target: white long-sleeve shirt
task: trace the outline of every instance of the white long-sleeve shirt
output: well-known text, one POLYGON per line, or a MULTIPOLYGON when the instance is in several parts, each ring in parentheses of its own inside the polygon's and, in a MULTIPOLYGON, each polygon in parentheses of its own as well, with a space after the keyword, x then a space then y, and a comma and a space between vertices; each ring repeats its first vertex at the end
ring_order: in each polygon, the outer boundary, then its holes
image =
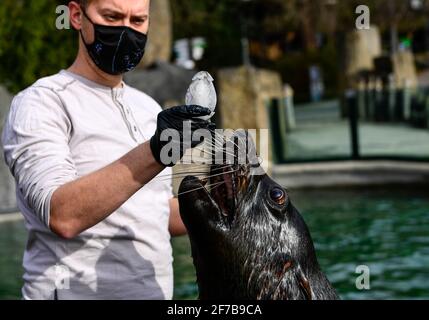
MULTIPOLYGON (((124 84, 121 88, 104 87, 85 78, 63 70, 58 74, 40 80, 14 98, 2 135, 5 159, 16 181, 17 203, 24 216, 29 236, 24 256, 24 284, 22 292, 24 299, 171 299, 173 286, 172 265, 172 253, 168 229, 169 213, 169 201, 172 197, 171 180, 155 179, 145 186, 109 217, 72 240, 64 240, 54 234, 49 228, 50 200, 53 193, 60 186, 104 167, 118 159, 140 144, 150 139, 156 128, 156 118, 161 109, 155 101, 145 94, 124 84)), ((161 175, 165 176, 172 172, 167 168, 161 175)))

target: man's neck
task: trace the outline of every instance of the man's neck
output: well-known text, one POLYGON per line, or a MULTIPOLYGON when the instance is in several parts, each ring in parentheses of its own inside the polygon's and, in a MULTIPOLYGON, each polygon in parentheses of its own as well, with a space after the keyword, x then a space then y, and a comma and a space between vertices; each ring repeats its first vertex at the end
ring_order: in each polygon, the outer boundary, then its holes
POLYGON ((94 82, 104 86, 115 88, 122 87, 123 75, 110 75, 102 71, 98 68, 87 54, 84 54, 81 49, 76 59, 72 65, 68 69, 68 71, 74 73, 94 82))

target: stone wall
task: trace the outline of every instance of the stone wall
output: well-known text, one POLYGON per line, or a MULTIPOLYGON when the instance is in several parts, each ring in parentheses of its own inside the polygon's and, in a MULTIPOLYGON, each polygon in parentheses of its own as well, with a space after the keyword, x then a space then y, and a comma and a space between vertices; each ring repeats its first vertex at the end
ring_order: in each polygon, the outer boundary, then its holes
MULTIPOLYGON (((278 73, 272 71, 243 66, 236 68, 229 68, 220 70, 217 79, 217 83, 219 94, 218 119, 218 126, 228 129, 270 129, 270 121, 268 111, 268 106, 273 98, 284 99, 283 87, 281 77, 278 73)), ((272 142, 270 138, 267 142, 257 141, 257 146, 259 150, 268 150, 268 159, 264 159, 264 169, 270 171, 272 166, 273 152, 272 142), (269 145, 261 145, 265 143, 269 145)))
POLYGON ((346 50, 345 73, 348 78, 354 77, 358 73, 362 71, 374 69, 374 58, 381 56, 382 52, 381 36, 379 30, 376 26, 371 26, 370 30, 355 30, 348 33, 346 37, 346 50))
POLYGON ((416 68, 414 58, 414 54, 410 51, 405 51, 403 52, 399 52, 393 55, 392 60, 393 67, 394 73, 395 86, 401 88, 405 87, 409 87, 416 88, 418 85, 418 80, 416 68))
MULTIPOLYGON (((3 154, 3 147, 0 142, 0 212, 12 209, 16 207, 15 187, 14 180, 10 173, 9 168, 5 164, 3 154)), ((12 96, 4 87, 0 86, 0 132, 2 132, 5 120, 12 100, 12 96)))
POLYGON ((267 105, 270 100, 274 98, 283 98, 283 90, 281 78, 279 74, 272 71, 243 66, 243 67, 223 69, 219 71, 217 84, 219 93, 219 113, 220 123, 223 128, 236 129, 269 129, 269 120, 267 110, 267 105))

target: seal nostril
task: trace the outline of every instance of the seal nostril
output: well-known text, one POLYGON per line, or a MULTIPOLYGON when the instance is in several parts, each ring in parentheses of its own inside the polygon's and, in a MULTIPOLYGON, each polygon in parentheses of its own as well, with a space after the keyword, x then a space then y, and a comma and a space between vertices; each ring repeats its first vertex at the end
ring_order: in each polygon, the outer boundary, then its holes
POLYGON ((276 187, 270 191, 270 198, 275 202, 280 205, 284 205, 285 204, 287 199, 286 194, 286 193, 283 189, 276 187))

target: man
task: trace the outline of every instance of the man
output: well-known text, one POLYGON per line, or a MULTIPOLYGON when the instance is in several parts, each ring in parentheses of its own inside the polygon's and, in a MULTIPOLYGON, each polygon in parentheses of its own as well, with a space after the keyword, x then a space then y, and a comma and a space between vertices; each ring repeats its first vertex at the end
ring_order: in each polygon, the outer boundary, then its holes
MULTIPOLYGON (((69 2, 71 24, 79 33, 79 48, 76 60, 70 68, 50 77, 41 79, 15 97, 3 133, 3 142, 6 161, 16 181, 18 205, 24 216, 29 235, 24 258, 24 284, 22 292, 25 299, 171 299, 173 286, 170 236, 182 235, 187 232, 180 218, 177 200, 172 198, 171 181, 154 178, 163 171, 163 176, 171 174, 172 163, 164 163, 160 152, 166 144, 160 137, 163 129, 181 130, 183 121, 190 121, 192 130, 209 127, 209 123, 196 118, 209 114, 210 110, 196 106, 182 106, 161 112, 160 106, 148 96, 126 85, 122 80, 123 74, 136 66, 143 56, 149 24, 149 0, 82 0, 69 2)), ((185 147, 179 143, 180 154, 182 157, 185 147)), ((199 142, 193 142, 191 146, 195 147, 199 142)))

